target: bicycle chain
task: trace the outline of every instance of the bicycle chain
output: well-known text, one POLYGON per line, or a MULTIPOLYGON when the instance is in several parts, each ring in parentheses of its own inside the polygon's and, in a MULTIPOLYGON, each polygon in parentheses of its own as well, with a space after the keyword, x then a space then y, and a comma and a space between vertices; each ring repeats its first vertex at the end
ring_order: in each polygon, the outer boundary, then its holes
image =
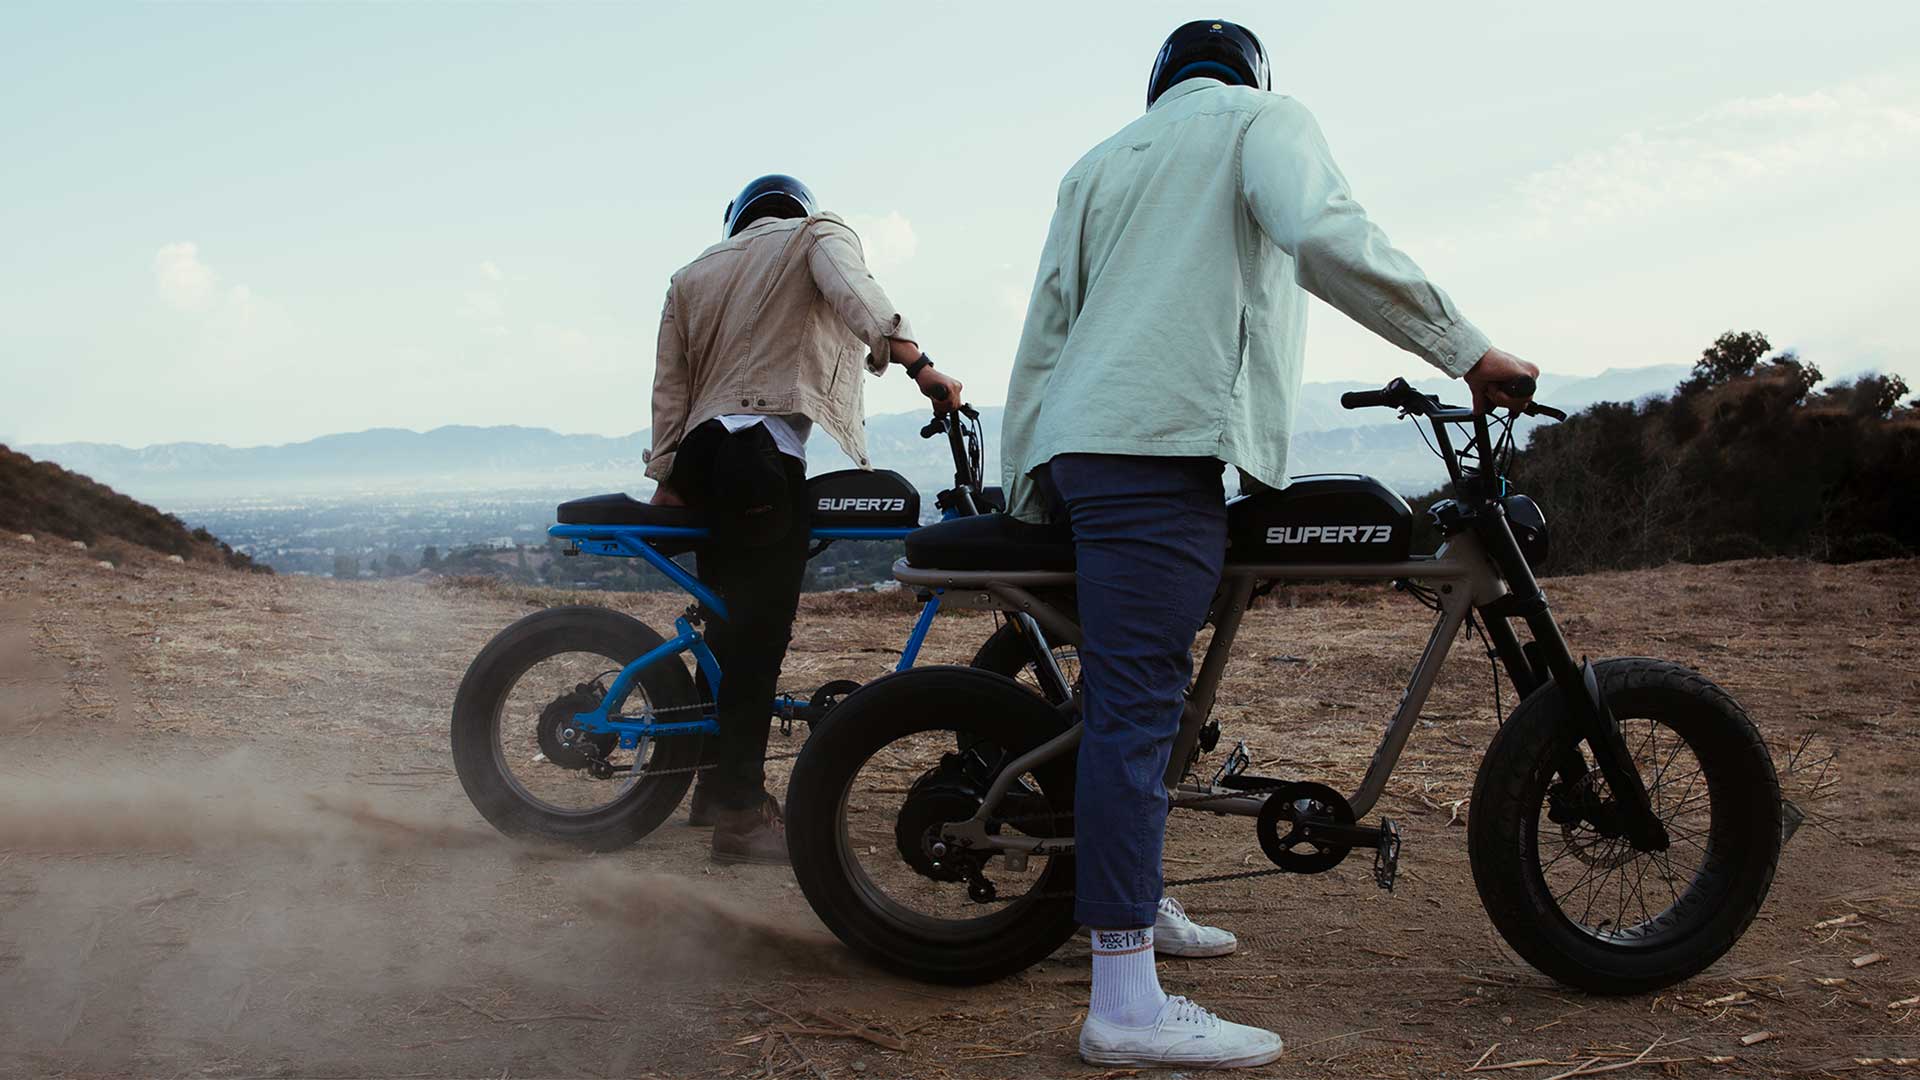
MULTIPOLYGON (((1288 869, 1276 866, 1262 869, 1179 879, 1163 880, 1162 889, 1223 883, 1291 873, 1288 869)), ((1042 893, 1024 893, 1014 897, 996 898, 994 903, 1008 903, 1029 898, 1038 900, 1069 899, 1077 895, 1073 889, 1042 893)), ((1187 809, 1206 802, 1243 797, 1250 793, 1244 791, 1231 791, 1196 798, 1182 802, 1178 808, 1187 809)), ((997 825, 1014 825, 1041 820, 1054 821, 1057 815, 1033 815, 1008 818, 995 818, 990 821, 997 825)))
MULTIPOLYGON (((1280 866, 1261 869, 1162 881, 1163 888, 1190 887, 1252 879, 1290 873, 1280 866)), ((643 778, 661 777, 706 771, 719 766, 708 764, 670 769, 647 769, 642 774, 643 778)), ((1071 898, 1076 894, 1073 890, 1037 894, 1029 893, 993 901, 999 903, 1008 903, 1029 898, 1042 900, 1071 898)), ((1233 791, 1200 797, 1182 802, 1179 808, 1186 809, 1211 801, 1245 797, 1249 792, 1233 791)), ((1056 814, 991 819, 994 825, 1014 825, 1041 820, 1053 821, 1056 814)), ((653 715, 709 709, 707 702, 651 709, 653 715)), ((770 754, 762 759, 763 763, 798 758, 799 751, 790 753, 770 754)))

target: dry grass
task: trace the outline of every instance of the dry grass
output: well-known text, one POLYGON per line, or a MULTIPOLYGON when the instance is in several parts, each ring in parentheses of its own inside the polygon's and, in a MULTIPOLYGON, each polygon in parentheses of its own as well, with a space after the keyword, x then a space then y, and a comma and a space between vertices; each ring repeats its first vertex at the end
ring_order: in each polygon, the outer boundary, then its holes
MULTIPOLYGON (((686 606, 678 594, 577 594, 407 579, 366 584, 260 577, 158 562, 102 571, 83 551, 0 540, 0 723, 7 794, 30 793, 37 812, 82 818, 106 796, 123 816, 181 805, 217 824, 188 846, 114 844, 97 832, 0 834, 0 1030, 0 1069, 28 1074, 292 1071, 299 1074, 832 1076, 985 1077, 1083 1075, 1071 1052, 1087 986, 1083 942, 1011 981, 970 991, 921 986, 861 968, 829 944, 784 872, 707 866, 703 833, 671 823, 632 849, 582 862, 488 841, 446 762, 446 712, 465 663, 500 626, 545 603, 600 602, 664 627, 686 606), (267 844, 231 840, 248 819, 279 838, 267 844), (832 1028, 870 1030, 901 1051, 832 1028), (164 779, 168 800, 142 801, 164 779)), ((1830 565, 1764 561, 1551 580, 1547 589, 1577 649, 1596 655, 1654 654, 1691 664, 1730 688, 1783 749, 1808 736, 1841 756, 1826 823, 1793 842, 1762 920, 1716 969, 1655 999, 1584 999, 1543 980, 1506 953, 1477 906, 1458 820, 1494 719, 1487 666, 1473 647, 1456 650, 1381 808, 1405 829, 1402 887, 1390 896, 1372 888, 1358 859, 1320 878, 1267 879, 1181 893, 1191 911, 1241 934, 1241 953, 1220 962, 1164 961, 1162 982, 1238 1019, 1276 1025, 1294 1048, 1273 1075, 1433 1076, 1537 1058, 1498 1075, 1530 1080, 1648 1057, 1619 1075, 1879 1075, 1853 1061, 1911 1057, 1917 974, 1914 775, 1920 758, 1920 561, 1830 565)), ((1354 784, 1429 627, 1427 613, 1393 593, 1313 587, 1252 611, 1219 701, 1227 740, 1248 739, 1260 772, 1354 784)), ((833 678, 869 679, 891 669, 913 619, 906 594, 824 594, 805 602, 782 686, 801 691, 833 678)), ((1168 874, 1188 876, 1261 864, 1247 821, 1186 815, 1170 829, 1168 874)), ((988 616, 947 613, 936 623, 925 660, 963 663, 994 625, 988 616)))

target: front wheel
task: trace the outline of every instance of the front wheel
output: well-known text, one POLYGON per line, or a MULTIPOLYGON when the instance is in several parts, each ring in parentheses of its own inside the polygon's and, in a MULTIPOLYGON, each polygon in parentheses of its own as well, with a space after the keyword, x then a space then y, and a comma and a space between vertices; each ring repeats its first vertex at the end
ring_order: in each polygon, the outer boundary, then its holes
POLYGON ((1653 991, 1689 978, 1727 953, 1754 919, 1770 887, 1781 846, 1781 800, 1775 769, 1759 732, 1734 699, 1696 672, 1664 661, 1630 657, 1596 664, 1597 679, 1672 843, 1665 852, 1638 852, 1621 833, 1612 797, 1557 688, 1550 685, 1524 701, 1495 736, 1481 764, 1470 805, 1469 840, 1473 876, 1486 910, 1504 939, 1526 961, 1561 983, 1602 995, 1653 991), (1572 755, 1584 755, 1586 775, 1569 781, 1558 769, 1572 755))

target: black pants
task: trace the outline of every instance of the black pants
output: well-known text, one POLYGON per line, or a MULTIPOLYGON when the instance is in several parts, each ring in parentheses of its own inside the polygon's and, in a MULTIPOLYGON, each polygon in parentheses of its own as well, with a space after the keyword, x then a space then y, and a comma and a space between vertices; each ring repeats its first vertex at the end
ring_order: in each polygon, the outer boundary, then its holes
POLYGON ((721 809, 750 809, 765 799, 764 763, 778 679, 790 638, 807 557, 810 510, 805 501, 805 463, 779 452, 766 428, 760 424, 732 435, 716 420, 703 423, 681 441, 669 485, 710 519, 714 539, 697 551, 697 574, 727 605, 727 619, 706 611, 705 636, 723 672, 716 702, 720 732, 711 745, 701 783, 721 809))

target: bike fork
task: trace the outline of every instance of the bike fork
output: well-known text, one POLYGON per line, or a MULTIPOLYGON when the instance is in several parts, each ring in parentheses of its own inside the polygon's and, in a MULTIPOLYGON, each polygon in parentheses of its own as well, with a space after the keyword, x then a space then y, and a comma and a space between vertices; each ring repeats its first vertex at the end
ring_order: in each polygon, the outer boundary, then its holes
MULTIPOLYGON (((1602 694, 1591 661, 1576 661, 1502 512, 1483 513, 1477 521, 1480 538, 1508 583, 1509 594, 1487 608, 1488 622, 1501 624, 1493 643, 1512 674, 1525 671, 1526 683, 1515 677, 1515 686, 1522 695, 1549 676, 1564 696, 1567 706, 1620 810, 1623 832, 1637 851, 1663 851, 1671 844, 1667 830, 1654 812, 1648 792, 1617 721, 1602 694), (1515 615, 1527 622, 1535 647, 1521 650, 1504 620, 1515 615), (1547 671, 1540 673, 1528 659, 1536 656, 1547 671)), ((1574 782, 1587 771, 1576 746, 1568 748, 1556 765, 1564 780, 1574 782)))

